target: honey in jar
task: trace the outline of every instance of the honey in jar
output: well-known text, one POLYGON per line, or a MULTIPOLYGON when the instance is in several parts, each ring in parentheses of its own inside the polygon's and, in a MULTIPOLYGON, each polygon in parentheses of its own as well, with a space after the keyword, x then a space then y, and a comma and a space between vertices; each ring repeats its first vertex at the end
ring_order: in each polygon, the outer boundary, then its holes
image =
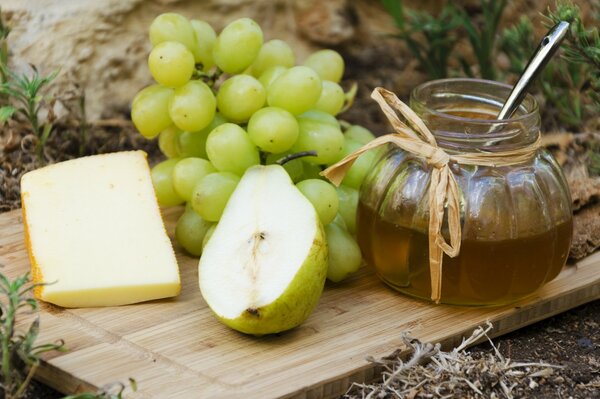
MULTIPOLYGON (((454 258, 443 256, 441 303, 463 305, 498 305, 511 302, 530 294, 558 275, 567 260, 572 234, 571 200, 562 171, 549 153, 541 148, 529 161, 505 166, 478 166, 453 164, 451 168, 459 186, 462 235, 460 253, 454 258)), ((431 168, 422 158, 391 146, 383 152, 362 185, 357 215, 358 241, 366 261, 373 266, 384 282, 402 293, 425 299, 432 297, 429 263, 428 224, 429 219, 428 192, 431 168)), ((411 96, 411 107, 423 120, 435 136, 439 146, 450 154, 484 151, 505 151, 534 143, 538 138, 540 126, 539 112, 534 99, 528 96, 516 114, 509 120, 499 121, 495 118, 511 88, 495 82, 470 79, 448 79, 430 82, 415 89, 411 96)), ((443 226, 442 233, 448 238, 447 226, 443 226)))

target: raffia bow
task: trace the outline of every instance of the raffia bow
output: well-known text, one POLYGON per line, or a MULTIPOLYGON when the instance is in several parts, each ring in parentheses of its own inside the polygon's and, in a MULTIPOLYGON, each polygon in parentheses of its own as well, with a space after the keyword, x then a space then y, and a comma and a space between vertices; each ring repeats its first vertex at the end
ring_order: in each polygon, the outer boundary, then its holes
POLYGON ((540 137, 531 145, 504 152, 482 152, 451 155, 439 148, 434 136, 417 114, 391 92, 379 87, 373 91, 371 96, 379 105, 396 132, 376 138, 321 173, 333 183, 339 185, 350 167, 361 154, 371 149, 390 143, 395 145, 410 153, 423 157, 432 168, 428 195, 429 201, 429 224, 428 229, 431 287, 431 299, 437 303, 441 300, 442 267, 443 253, 453 258, 459 254, 461 242, 460 201, 457 182, 449 167, 451 162, 467 165, 502 166, 521 163, 531 159, 539 148, 541 143, 540 137), (446 207, 450 241, 448 244, 441 231, 446 207), (408 125, 401 121, 396 112, 400 113, 407 121, 408 125))

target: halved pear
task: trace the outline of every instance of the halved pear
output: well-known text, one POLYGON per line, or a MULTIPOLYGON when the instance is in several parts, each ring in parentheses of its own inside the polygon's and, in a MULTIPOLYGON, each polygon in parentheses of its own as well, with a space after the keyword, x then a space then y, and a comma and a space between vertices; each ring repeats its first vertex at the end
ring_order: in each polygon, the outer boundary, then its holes
POLYGON ((260 335, 275 333, 290 329, 300 324, 310 315, 317 304, 323 289, 328 266, 328 254, 325 233, 314 208, 295 186, 284 169, 280 165, 252 166, 245 173, 229 200, 222 216, 203 252, 199 265, 199 285, 203 297, 218 319, 233 329, 249 334, 260 335))

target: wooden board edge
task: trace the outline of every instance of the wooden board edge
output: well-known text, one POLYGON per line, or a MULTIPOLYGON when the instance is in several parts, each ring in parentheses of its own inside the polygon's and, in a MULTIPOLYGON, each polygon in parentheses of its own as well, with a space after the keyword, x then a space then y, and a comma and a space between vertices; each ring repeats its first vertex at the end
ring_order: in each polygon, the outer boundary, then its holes
POLYGON ((40 365, 35 374, 34 379, 65 395, 70 395, 88 392, 96 392, 102 387, 98 387, 88 382, 78 378, 67 372, 58 368, 43 360, 42 360, 40 365))
MULTIPOLYGON (((562 296, 543 299, 534 305, 516 306, 512 309, 512 313, 497 316, 489 320, 494 327, 488 337, 496 338, 555 315, 600 298, 600 283, 594 282, 589 285, 570 292, 562 296)), ((338 398, 346 392, 353 382, 363 383, 371 383, 381 372, 381 366, 370 363, 349 372, 331 379, 322 381, 318 383, 282 397, 288 399, 323 399, 338 398)), ((464 337, 472 334, 474 328, 468 328, 453 337, 447 337, 439 341, 444 350, 448 350, 459 345, 464 337)), ((485 340, 485 338, 477 342, 473 343, 473 345, 485 340)))

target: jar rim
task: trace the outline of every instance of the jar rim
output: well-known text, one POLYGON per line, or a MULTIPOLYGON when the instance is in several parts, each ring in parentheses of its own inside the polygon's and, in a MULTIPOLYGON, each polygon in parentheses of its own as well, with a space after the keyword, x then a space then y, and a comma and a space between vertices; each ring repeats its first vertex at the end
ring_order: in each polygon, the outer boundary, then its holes
POLYGON ((491 80, 474 78, 446 78, 444 79, 437 79, 428 81, 421 84, 412 89, 410 95, 410 101, 420 106, 429 113, 438 117, 445 118, 458 122, 482 124, 485 125, 496 125, 499 123, 506 123, 519 122, 529 118, 535 117, 539 111, 539 106, 534 96, 529 93, 526 94, 519 107, 523 114, 517 115, 517 111, 511 118, 501 120, 495 119, 481 119, 464 117, 443 112, 430 107, 424 101, 423 97, 425 92, 433 87, 447 85, 447 86, 464 84, 465 85, 476 83, 482 85, 487 85, 506 90, 510 93, 512 86, 507 84, 491 80))

